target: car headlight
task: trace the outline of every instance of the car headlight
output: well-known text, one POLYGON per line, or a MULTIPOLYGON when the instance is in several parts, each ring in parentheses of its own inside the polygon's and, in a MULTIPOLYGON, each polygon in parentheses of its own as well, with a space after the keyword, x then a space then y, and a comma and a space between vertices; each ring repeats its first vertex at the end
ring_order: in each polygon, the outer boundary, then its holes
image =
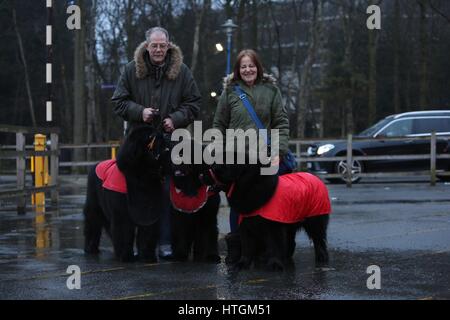
POLYGON ((334 149, 335 146, 332 144, 327 144, 320 146, 317 151, 317 154, 320 155, 324 154, 324 153, 328 152, 333 149, 334 149))

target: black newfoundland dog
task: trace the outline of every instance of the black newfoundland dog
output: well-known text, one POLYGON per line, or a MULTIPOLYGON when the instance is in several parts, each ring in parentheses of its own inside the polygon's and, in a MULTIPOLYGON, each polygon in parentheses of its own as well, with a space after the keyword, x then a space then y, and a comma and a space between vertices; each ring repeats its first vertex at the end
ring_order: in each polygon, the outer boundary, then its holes
POLYGON ((321 265, 328 263, 327 240, 327 227, 331 208, 327 189, 321 180, 311 174, 302 172, 287 174, 282 176, 272 175, 260 175, 261 165, 214 165, 205 175, 205 181, 209 184, 219 185, 226 192, 229 203, 240 215, 239 231, 241 240, 241 257, 235 267, 241 269, 249 268, 252 263, 265 263, 270 270, 282 270, 291 263, 296 244, 295 240, 296 232, 303 228, 314 244, 316 264, 321 265))
MULTIPOLYGON (((218 191, 213 190, 213 187, 203 184, 200 178, 204 168, 204 164, 193 164, 193 156, 190 164, 182 164, 176 165, 172 163, 171 170, 170 197, 172 205, 171 217, 173 258, 177 261, 187 261, 192 251, 193 262, 220 263, 220 257, 218 254, 218 233, 217 218, 220 202, 220 196, 218 191)), ((194 142, 192 142, 192 150, 194 150, 194 142)))
POLYGON ((85 253, 90 254, 98 254, 102 228, 111 237, 116 258, 124 262, 139 260, 149 262, 157 262, 155 252, 158 239, 158 220, 161 209, 162 187, 161 179, 164 169, 161 163, 167 163, 168 152, 165 147, 164 139, 161 134, 156 134, 150 126, 145 125, 132 130, 125 139, 119 150, 116 160, 109 160, 101 162, 92 168, 88 175, 87 196, 84 208, 84 219, 85 253), (136 241, 137 257, 134 253, 134 245, 136 241))

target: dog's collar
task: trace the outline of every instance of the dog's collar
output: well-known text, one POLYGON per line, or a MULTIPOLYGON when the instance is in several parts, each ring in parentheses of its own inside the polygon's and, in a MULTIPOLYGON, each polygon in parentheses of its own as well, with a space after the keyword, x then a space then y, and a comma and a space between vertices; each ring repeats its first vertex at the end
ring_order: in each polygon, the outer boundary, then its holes
MULTIPOLYGON (((209 173, 214 182, 216 186, 226 186, 226 184, 222 183, 217 177, 211 168, 210 170, 209 168, 209 173)), ((226 194, 227 197, 230 198, 234 190, 235 186, 235 182, 233 182, 230 187, 226 194)))
POLYGON ((231 198, 233 192, 235 187, 235 182, 233 182, 230 187, 226 195, 228 197, 226 198, 231 198))

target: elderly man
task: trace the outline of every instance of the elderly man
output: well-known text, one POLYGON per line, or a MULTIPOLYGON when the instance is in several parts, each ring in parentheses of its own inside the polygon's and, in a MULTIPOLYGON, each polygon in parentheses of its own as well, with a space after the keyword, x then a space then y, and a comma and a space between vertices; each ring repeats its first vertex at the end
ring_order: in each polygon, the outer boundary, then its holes
MULTIPOLYGON (((128 63, 120 78, 112 99, 115 104, 114 112, 128 122, 127 132, 138 124, 146 123, 153 126, 158 130, 170 133, 177 128, 185 128, 198 117, 201 100, 201 96, 191 72, 183 62, 183 56, 179 47, 169 41, 169 33, 162 27, 153 27, 146 32, 146 41, 142 42, 137 48, 134 55, 134 60, 128 63)), ((160 245, 159 255, 163 258, 170 258, 171 254, 170 241, 170 233, 168 183, 164 185, 167 204, 167 211, 161 213, 160 222, 160 245)))

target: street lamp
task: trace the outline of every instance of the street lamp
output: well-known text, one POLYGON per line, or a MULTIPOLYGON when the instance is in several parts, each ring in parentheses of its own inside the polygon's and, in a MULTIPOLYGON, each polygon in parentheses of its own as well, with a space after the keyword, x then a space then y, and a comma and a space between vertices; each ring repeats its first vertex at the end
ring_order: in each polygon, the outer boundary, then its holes
POLYGON ((216 49, 218 52, 222 52, 224 49, 221 43, 216 43, 216 49))
POLYGON ((229 75, 230 73, 231 63, 230 65, 231 43, 231 39, 234 29, 238 28, 238 26, 233 23, 232 19, 228 19, 221 27, 225 30, 227 37, 227 64, 226 75, 229 75))

